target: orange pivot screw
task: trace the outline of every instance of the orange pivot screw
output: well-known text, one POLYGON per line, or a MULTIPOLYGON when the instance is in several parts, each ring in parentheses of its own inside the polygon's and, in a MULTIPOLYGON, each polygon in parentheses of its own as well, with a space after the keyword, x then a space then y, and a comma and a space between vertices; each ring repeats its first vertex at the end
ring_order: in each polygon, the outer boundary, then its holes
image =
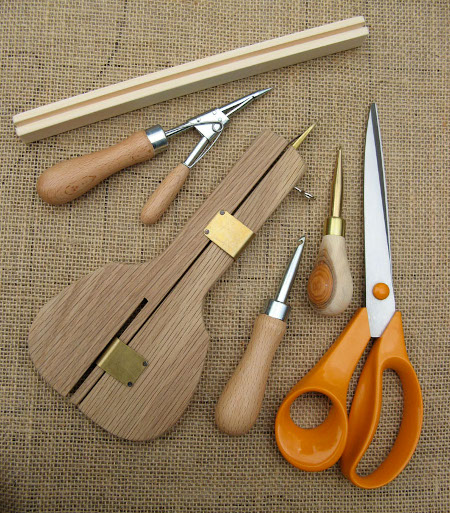
POLYGON ((375 284, 372 290, 372 292, 375 298, 379 300, 383 300, 387 298, 390 294, 390 290, 387 284, 383 283, 379 283, 375 284))

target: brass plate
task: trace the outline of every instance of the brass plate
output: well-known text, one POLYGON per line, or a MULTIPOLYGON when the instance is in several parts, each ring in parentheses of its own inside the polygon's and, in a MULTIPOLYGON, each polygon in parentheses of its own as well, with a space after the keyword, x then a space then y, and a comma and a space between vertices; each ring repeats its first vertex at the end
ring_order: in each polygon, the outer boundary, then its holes
POLYGON ((240 253, 247 245, 254 236, 253 232, 228 212, 221 210, 215 216, 207 226, 204 231, 205 234, 209 239, 234 258, 238 257, 240 253))
POLYGON ((97 361, 96 364, 106 372, 125 385, 131 387, 136 381, 147 365, 146 359, 129 346, 122 342, 119 338, 115 338, 97 361))

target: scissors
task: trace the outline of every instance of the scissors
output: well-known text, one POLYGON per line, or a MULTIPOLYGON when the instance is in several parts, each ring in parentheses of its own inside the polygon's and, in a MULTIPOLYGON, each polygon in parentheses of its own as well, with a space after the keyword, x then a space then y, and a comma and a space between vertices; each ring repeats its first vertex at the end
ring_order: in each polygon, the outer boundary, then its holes
POLYGON ((400 312, 396 311, 392 279, 390 241, 385 174, 377 108, 373 103, 370 108, 366 137, 364 171, 364 206, 366 307, 358 310, 341 334, 315 367, 289 391, 278 411, 275 424, 276 441, 283 456, 294 466, 307 471, 320 471, 330 467, 340 459, 342 473, 354 484, 367 489, 381 487, 396 478, 405 467, 413 455, 420 436, 423 416, 423 405, 420 384, 407 355, 400 312), (372 474, 365 476, 358 475, 356 468, 374 437, 379 422, 382 399, 382 376, 385 369, 392 369, 397 373, 402 383, 404 400, 403 415, 399 431, 393 447, 386 458, 372 474), (329 414, 323 423, 312 429, 304 429, 297 426, 290 417, 290 406, 299 396, 309 392, 318 392, 328 397, 331 402, 329 414), (377 338, 369 354, 359 379, 350 411, 347 417, 346 399, 349 383, 356 366, 371 338, 377 338))

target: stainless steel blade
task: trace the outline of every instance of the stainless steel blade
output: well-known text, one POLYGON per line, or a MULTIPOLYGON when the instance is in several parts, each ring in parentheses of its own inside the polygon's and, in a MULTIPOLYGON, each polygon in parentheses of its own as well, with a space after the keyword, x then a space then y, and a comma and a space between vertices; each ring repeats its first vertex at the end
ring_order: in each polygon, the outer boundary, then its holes
POLYGON ((390 246, 389 225, 384 166, 377 108, 373 103, 370 108, 366 137, 364 171, 364 223, 365 245, 366 295, 366 305, 368 312, 370 331, 372 337, 380 337, 395 312, 395 301, 393 288, 390 246), (382 300, 376 298, 373 293, 373 287, 379 283, 385 283, 389 288, 389 296, 382 300))

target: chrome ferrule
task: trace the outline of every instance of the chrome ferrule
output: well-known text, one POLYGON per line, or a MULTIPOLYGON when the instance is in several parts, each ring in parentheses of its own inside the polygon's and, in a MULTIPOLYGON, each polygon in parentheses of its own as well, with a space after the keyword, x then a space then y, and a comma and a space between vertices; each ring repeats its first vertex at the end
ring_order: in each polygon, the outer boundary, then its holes
POLYGON ((168 144, 168 140, 164 131, 160 125, 156 125, 146 130, 146 134, 148 139, 152 145, 154 149, 155 155, 163 151, 167 148, 168 144))
POLYGON ((286 321, 290 312, 290 307, 286 304, 271 298, 268 302, 266 307, 265 314, 273 318, 278 319, 282 321, 286 321))

